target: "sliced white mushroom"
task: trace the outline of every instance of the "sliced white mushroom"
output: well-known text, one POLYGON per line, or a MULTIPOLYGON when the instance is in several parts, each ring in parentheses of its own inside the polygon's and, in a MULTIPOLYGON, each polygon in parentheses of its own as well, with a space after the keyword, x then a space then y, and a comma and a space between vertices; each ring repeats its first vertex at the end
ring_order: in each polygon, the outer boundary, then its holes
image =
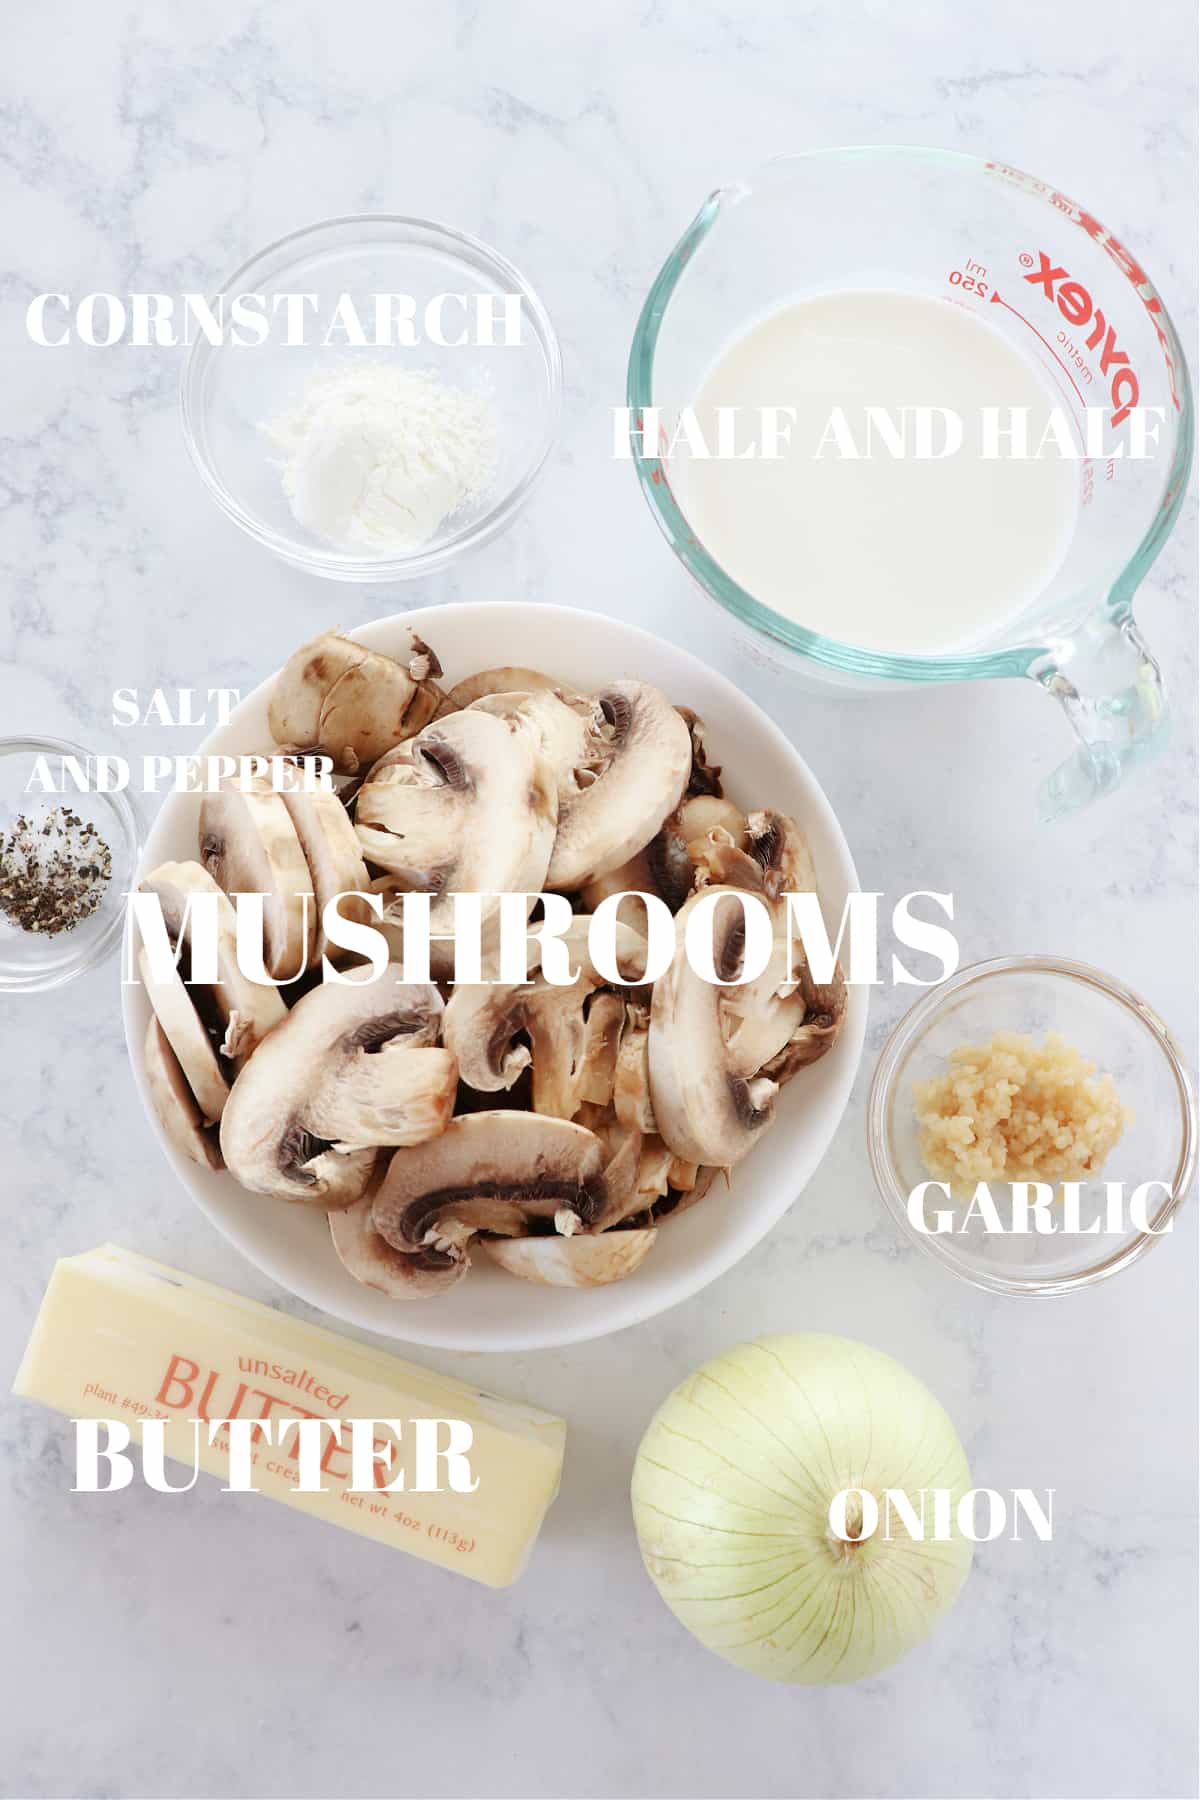
POLYGON ((506 666, 484 670, 468 677, 453 686, 445 696, 443 712, 460 710, 470 706, 484 696, 502 693, 531 693, 543 690, 555 690, 567 697, 580 698, 577 690, 556 678, 532 669, 516 666, 506 666))
POLYGON ((627 1005, 622 995, 613 990, 594 994, 585 1019, 585 1040, 580 1085, 582 1102, 607 1106, 612 1100, 618 1051, 627 1005))
MULTIPOLYGON (((381 916, 372 916, 371 923, 387 943, 389 961, 402 966, 404 958, 404 901, 409 889, 397 875, 385 874, 370 881, 368 891, 382 897, 383 908, 381 916)), ((452 982, 455 968, 455 943, 451 936, 430 936, 428 943, 430 976, 437 982, 452 982)), ((481 923, 481 956, 485 961, 490 951, 494 954, 498 943, 498 919, 493 915, 481 923)), ((331 959, 341 963, 345 958, 345 952, 337 952, 331 959)))
POLYGON ((699 1167, 690 1186, 684 1186, 671 1179, 666 1196, 656 1201, 651 1210, 651 1218, 656 1225, 680 1217, 707 1196, 719 1174, 723 1176, 727 1187, 729 1183, 728 1172, 714 1167, 699 1167))
POLYGON ((303 995, 238 1076, 222 1119, 222 1151, 231 1173, 248 1189, 333 1210, 351 1204, 365 1192, 376 1166, 378 1147, 415 1144, 444 1129, 452 1114, 458 1074, 452 1055, 436 1046, 443 1001, 434 986, 398 984, 386 975, 377 981, 327 982, 303 995))
POLYGON ((763 972, 752 981, 720 992, 718 1004, 723 1035, 728 1049, 729 1068, 745 1077, 756 1073, 783 1049, 803 1024, 808 1009, 806 998, 797 970, 803 962, 803 951, 789 946, 785 927, 774 939, 771 956, 763 972))
MULTIPOLYGON (((317 961, 327 946, 322 921, 327 904, 337 896, 369 890, 370 880, 354 828, 340 797, 330 789, 287 789, 281 795, 300 843, 312 881, 316 918, 316 938, 312 960, 317 961)), ((339 915, 350 922, 371 923, 375 916, 365 904, 348 898, 340 903, 339 915)))
POLYGON ((700 1174, 700 1166, 677 1157, 673 1157, 668 1170, 668 1187, 673 1188, 682 1193, 691 1193, 696 1187, 700 1174))
POLYGON ((592 778, 562 809, 546 882, 553 889, 567 893, 579 890, 625 862, 649 843, 683 795, 691 765, 691 741, 686 723, 656 687, 637 681, 618 681, 595 695, 606 723, 594 736, 587 772, 592 778))
POLYGON ((636 1194, 648 1206, 667 1195, 670 1184, 670 1174, 672 1166, 677 1159, 658 1134, 643 1136, 640 1149, 636 1183, 636 1194))
POLYGON ((277 678, 269 706, 269 724, 275 743, 290 750, 314 750, 330 756, 339 771, 351 773, 379 758, 419 726, 409 714, 421 685, 441 672, 436 656, 414 633, 399 657, 384 655, 337 634, 326 633, 305 644, 290 657, 277 678))
POLYGON ((836 1040, 844 1020, 847 996, 846 983, 840 967, 836 968, 833 982, 822 984, 814 983, 806 966, 801 973, 801 984, 806 1003, 804 1017, 789 1040, 772 1059, 763 1065, 761 1073, 782 1086, 803 1068, 820 1059, 836 1040))
POLYGON ((743 1074, 734 1067, 722 1028, 721 987, 704 979, 691 965, 685 950, 685 932, 691 912, 715 892, 719 898, 713 916, 714 966, 735 974, 745 925, 742 907, 732 889, 709 889, 690 898, 676 918, 677 950, 671 966, 654 985, 648 1048, 651 1101, 659 1133, 675 1155, 700 1164, 728 1167, 748 1152, 773 1116, 777 1084, 764 1076, 743 1074))
POLYGON ((425 680, 419 684, 417 692, 405 716, 405 735, 414 735, 435 719, 441 716, 446 698, 444 690, 433 680, 425 680))
POLYGON ((215 1171, 223 1167, 215 1133, 208 1128, 181 1066, 156 1016, 151 1016, 145 1038, 144 1067, 148 1086, 156 1114, 168 1139, 178 1151, 198 1165, 215 1171))
POLYGON ((554 776, 561 811, 579 791, 578 771, 584 770, 585 780, 591 777, 585 766, 594 753, 594 742, 605 721, 598 703, 585 697, 570 701, 555 690, 544 688, 529 693, 503 692, 483 696, 472 702, 470 710, 488 711, 499 717, 519 720, 535 733, 554 776))
POLYGON ((480 1239, 481 1246, 493 1261, 510 1273, 525 1280, 558 1287, 586 1288, 610 1284, 631 1275, 645 1260, 656 1241, 657 1230, 652 1228, 607 1231, 597 1235, 580 1234, 568 1238, 544 1236, 507 1239, 480 1239))
POLYGON ((393 1154, 372 1206, 374 1227, 396 1248, 409 1253, 429 1247, 457 1254, 479 1230, 507 1236, 525 1235, 533 1220, 552 1221, 561 1232, 558 1215, 569 1215, 585 1230, 604 1215, 608 1199, 602 1145, 590 1130, 565 1120, 516 1111, 487 1111, 456 1116, 437 1140, 393 1154))
POLYGON ((793 818, 773 810, 760 810, 750 814, 747 821, 752 854, 763 870, 764 891, 770 901, 777 901, 787 892, 817 892, 817 881, 815 867, 806 837, 793 818))
POLYGON ((631 1003, 627 1008, 614 1072, 613 1103, 616 1116, 625 1129, 651 1134, 657 1130, 651 1098, 648 1055, 650 1019, 649 1009, 631 1003))
POLYGON ((155 977, 147 952, 143 949, 139 955, 139 971, 151 1005, 166 1038, 179 1063, 205 1123, 214 1123, 222 1117, 230 1094, 230 1088, 216 1051, 177 967, 173 965, 169 976, 161 980, 155 977))
MULTIPOLYGON (((603 900, 619 893, 653 895, 676 913, 696 886, 724 879, 713 867, 713 859, 740 846, 737 854, 750 863, 747 821, 736 806, 721 797, 703 794, 684 799, 646 846, 627 861, 581 889, 580 899, 587 912, 595 912, 603 900)), ((630 898, 620 905, 618 917, 636 929, 645 929, 643 904, 630 898)))
POLYGON ((762 894, 771 906, 779 905, 787 892, 816 892, 816 874, 806 838, 794 820, 773 810, 750 813, 743 833, 735 833, 719 826, 691 844, 689 850, 698 867, 698 882, 737 887, 762 894))
MULTIPOLYGON (((494 896, 505 891, 527 893, 530 907, 544 883, 558 816, 556 789, 536 736, 517 721, 472 709, 438 720, 375 764, 358 793, 355 810, 357 836, 367 859, 389 872, 398 888, 435 895, 430 911, 431 931, 452 926, 452 892, 472 891, 494 896)), ((494 899, 484 906, 485 917, 498 906, 494 899)))
POLYGON ((237 957, 236 914, 232 903, 205 868, 195 862, 169 862, 158 866, 139 883, 140 889, 157 895, 168 934, 174 946, 183 938, 185 957, 192 949, 192 915, 188 907, 198 897, 206 896, 216 911, 217 983, 191 990, 198 1009, 210 1008, 223 1023, 222 1056, 240 1065, 272 1029, 286 1017, 287 1009, 277 989, 250 980, 242 971, 237 957))
MULTIPOLYGON (((839 967, 832 982, 818 994, 811 977, 801 943, 791 941, 785 896, 792 893, 815 892, 815 870, 805 836, 793 819, 772 810, 751 813, 743 833, 734 835, 719 824, 688 847, 697 861, 697 884, 735 887, 758 894, 771 912, 775 943, 767 966, 753 981, 721 992, 718 1004, 732 1070, 747 1077, 758 1072, 778 1082, 786 1068, 786 1079, 822 1054, 836 1036, 845 1003, 845 984, 839 967)), ((686 805, 698 807, 705 803, 697 800, 686 805)))
POLYGON ((721 780, 721 766, 709 764, 707 757, 704 722, 693 709, 681 705, 677 710, 687 726, 691 742, 691 765, 686 792, 688 796, 721 796, 723 791, 721 780))
MULTIPOLYGON (((648 1222, 655 1206, 668 1195, 673 1154, 657 1134, 633 1132, 619 1137, 609 1168, 626 1178, 621 1182, 611 1180, 612 1198, 597 1228, 604 1231, 630 1220, 648 1222)), ((605 1136, 601 1128, 594 1126, 598 1135, 605 1136)))
POLYGON ((381 1237, 371 1222, 372 1195, 368 1194, 348 1208, 327 1214, 331 1237, 336 1254, 349 1274, 362 1284, 395 1299, 426 1298, 442 1294, 463 1278, 469 1266, 467 1259, 425 1249, 408 1255, 396 1250, 381 1237))
MULTIPOLYGON (((539 969, 540 940, 531 944, 531 980, 520 984, 492 983, 456 986, 448 1002, 443 1023, 444 1041, 457 1057, 462 1079, 477 1091, 496 1092, 511 1087, 525 1068, 532 1066, 534 1110, 548 1116, 570 1120, 602 1081, 610 1037, 614 1069, 616 1049, 615 1031, 623 1004, 616 997, 597 994, 604 981, 587 954, 590 918, 579 916, 562 936, 570 967, 579 970, 574 983, 551 983, 539 969), (616 1010, 605 1002, 617 1000, 616 1010)), ((618 971, 633 981, 645 967, 645 942, 638 934, 617 926, 616 949, 618 971)))
POLYGON ((199 826, 200 859, 207 872, 227 894, 252 893, 263 894, 264 965, 272 978, 293 979, 311 963, 315 946, 317 918, 312 880, 304 853, 283 797, 258 778, 235 779, 202 799, 199 826))

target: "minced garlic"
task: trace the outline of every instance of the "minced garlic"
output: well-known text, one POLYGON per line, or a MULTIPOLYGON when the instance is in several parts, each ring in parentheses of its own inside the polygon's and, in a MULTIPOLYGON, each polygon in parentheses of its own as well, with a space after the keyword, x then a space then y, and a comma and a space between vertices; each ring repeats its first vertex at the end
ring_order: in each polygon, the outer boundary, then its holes
POLYGON ((1133 1116, 1121 1104, 1111 1075, 1096 1075, 1096 1068, 1058 1034, 1049 1033, 1040 1047, 1031 1036, 999 1031, 987 1045, 963 1044, 951 1053, 949 1072, 914 1087, 922 1157, 931 1177, 957 1185, 996 1180, 1057 1182, 1080 1181, 1096 1175, 1133 1116))

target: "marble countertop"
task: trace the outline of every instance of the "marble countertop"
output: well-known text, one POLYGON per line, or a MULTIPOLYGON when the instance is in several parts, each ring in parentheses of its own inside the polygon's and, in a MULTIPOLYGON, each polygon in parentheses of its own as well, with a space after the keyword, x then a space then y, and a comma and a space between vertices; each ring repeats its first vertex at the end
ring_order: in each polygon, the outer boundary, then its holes
MULTIPOLYGON (((866 889, 953 889, 965 958, 1040 947, 1116 970, 1166 1015, 1195 1061, 1195 502, 1139 598, 1139 618, 1170 674, 1177 721, 1172 749, 1108 803, 1049 831, 1032 821, 1032 783, 1065 753, 1063 721, 1031 684, 983 684, 855 702, 805 695, 747 661, 694 603, 608 440, 633 320, 666 250, 708 189, 778 150, 847 142, 928 141, 999 156, 1083 196, 1146 262, 1190 341, 1195 329, 1194 62, 1180 8, 1021 0, 1001 9, 627 0, 597 8, 297 4, 239 9, 50 4, 7 31, 0 83, 0 369, 0 720, 115 748, 108 698, 118 684, 251 686, 308 634, 414 603, 514 595, 612 611, 676 638, 735 676, 796 739, 839 812, 866 889), (176 411, 176 354, 113 352, 61 359, 24 341, 23 308, 38 290, 209 290, 259 245, 315 218, 372 208, 441 217, 502 247, 538 285, 563 337, 565 425, 550 475, 510 533, 419 590, 334 589, 278 565, 216 513, 186 461, 176 411)), ((1115 1281, 1061 1302, 1023 1303, 968 1290, 898 1238, 871 1183, 862 1112, 871 1063, 905 998, 887 989, 875 1002, 855 1100, 827 1160, 790 1216, 737 1269, 685 1305, 610 1340, 538 1355, 430 1359, 565 1414, 572 1428, 565 1483, 525 1579, 496 1594, 286 1512, 202 1486, 173 1505, 140 1489, 85 1505, 70 1495, 65 1423, 28 1404, 0 1401, 4 1633, 0 1785, 8 1795, 1181 1796, 1195 1794, 1195 1203, 1166 1245, 1115 1281), (835 1330, 885 1347, 933 1386, 959 1424, 977 1478, 1056 1490, 1056 1541, 986 1546, 955 1610, 930 1642, 891 1673, 849 1690, 778 1689, 732 1670, 694 1645, 660 1603, 640 1568, 626 1498, 632 1453, 653 1405, 690 1367, 739 1338, 798 1327, 835 1330)), ((128 1071, 111 968, 59 993, 1 1003, 0 1369, 14 1370, 54 1258, 111 1238, 263 1298, 280 1298, 185 1199, 144 1122, 128 1071)), ((158 731, 138 748, 190 749, 188 733, 158 731)))

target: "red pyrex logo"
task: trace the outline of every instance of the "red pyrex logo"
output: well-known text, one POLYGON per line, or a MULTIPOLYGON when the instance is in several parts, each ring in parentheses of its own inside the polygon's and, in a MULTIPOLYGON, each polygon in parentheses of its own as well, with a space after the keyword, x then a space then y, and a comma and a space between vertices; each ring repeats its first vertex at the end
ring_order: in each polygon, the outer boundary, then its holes
POLYGON ((1057 303, 1058 310, 1069 325, 1079 328, 1092 323, 1085 341, 1089 350, 1099 350, 1099 367, 1101 375, 1109 380, 1113 409, 1112 428, 1119 426, 1139 402, 1139 383, 1126 352, 1117 348, 1114 328, 1108 323, 1102 310, 1095 306, 1090 292, 1081 284, 1071 278, 1065 268, 1053 265, 1045 252, 1038 251, 1039 267, 1023 277, 1027 282, 1040 286, 1047 299, 1057 303))

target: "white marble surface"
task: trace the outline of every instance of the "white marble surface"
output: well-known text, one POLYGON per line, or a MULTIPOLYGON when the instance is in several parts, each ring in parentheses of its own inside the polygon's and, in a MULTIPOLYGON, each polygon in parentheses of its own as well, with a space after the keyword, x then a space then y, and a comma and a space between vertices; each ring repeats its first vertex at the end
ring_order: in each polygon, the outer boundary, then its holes
MULTIPOLYGON (((953 888, 967 956, 1044 947, 1115 969, 1163 1010, 1194 1054, 1194 509, 1157 565, 1138 610, 1173 679, 1177 725, 1173 750, 1115 800, 1051 832, 1032 823, 1031 784, 1061 753, 1064 728, 1048 700, 1013 683, 851 703, 807 698, 740 662, 707 616, 697 616, 625 468, 607 460, 609 422, 638 305, 666 249, 707 189, 779 149, 858 141, 932 141, 1000 156, 1082 196, 1145 259, 1189 337, 1195 328, 1192 50, 1185 7, 1015 0, 1008 7, 640 3, 496 6, 93 7, 51 1, 8 22, 0 81, 0 369, 0 714, 5 732, 27 727, 114 746, 107 696, 117 684, 252 684, 308 633, 409 603, 511 594, 613 610, 674 635, 736 674, 795 736, 839 810, 867 888, 953 888), (179 436, 172 353, 45 354, 23 343, 20 315, 33 291, 209 288, 266 240, 323 215, 375 208, 439 216, 504 248, 538 284, 564 339, 566 424, 550 476, 511 534, 421 591, 337 590, 282 569, 216 514, 192 473, 179 436)), ((566 1413, 572 1431, 565 1487, 525 1580, 498 1595, 208 1485, 172 1505, 138 1490, 99 1504, 71 1498, 64 1423, 26 1404, 2 1402, 4 1665, 0 1680, 0 1783, 9 1795, 1183 1796, 1195 1793, 1195 1207, 1170 1242, 1112 1284, 1060 1303, 1016 1303, 966 1290, 896 1238, 867 1172, 861 1110, 870 1065, 900 1000, 877 1003, 855 1104, 817 1180, 771 1239, 706 1294, 618 1338, 558 1353, 439 1362, 566 1413), (728 1669, 685 1637, 642 1575, 625 1498, 632 1452, 652 1406, 690 1366, 739 1337, 794 1327, 830 1328, 886 1347, 933 1385, 958 1421, 979 1479, 1057 1489, 1056 1542, 987 1548, 945 1628, 893 1673, 852 1690, 780 1690, 728 1669)), ((143 1121, 127 1069, 111 969, 61 994, 3 1004, 0 1369, 14 1369, 53 1259, 110 1237, 251 1293, 278 1298, 184 1200, 143 1121)), ((189 748, 188 734, 156 732, 139 748, 189 748)))

